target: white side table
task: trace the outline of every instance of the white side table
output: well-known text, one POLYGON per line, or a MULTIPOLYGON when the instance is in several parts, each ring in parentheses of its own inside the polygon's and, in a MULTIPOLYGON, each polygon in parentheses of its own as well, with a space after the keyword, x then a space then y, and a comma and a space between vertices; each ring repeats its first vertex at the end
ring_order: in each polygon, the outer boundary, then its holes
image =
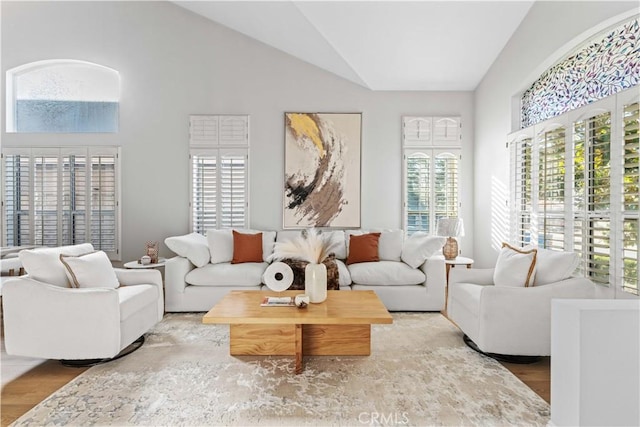
POLYGON ((123 265, 124 268, 129 269, 144 269, 157 268, 164 267, 166 262, 166 258, 162 258, 160 256, 157 263, 147 264, 144 265, 138 262, 138 260, 131 261, 124 264, 123 265))
POLYGON ((466 265, 468 269, 469 268, 473 265, 474 261, 473 259, 467 257, 459 256, 451 260, 445 260, 446 269, 447 283, 450 269, 455 267, 457 265, 466 265))
POLYGON ((446 273, 446 280, 445 303, 445 307, 444 311, 446 314, 448 303, 448 297, 449 275, 450 269, 455 267, 457 265, 466 265, 467 268, 471 268, 475 260, 467 257, 459 256, 455 258, 450 260, 445 259, 446 273))

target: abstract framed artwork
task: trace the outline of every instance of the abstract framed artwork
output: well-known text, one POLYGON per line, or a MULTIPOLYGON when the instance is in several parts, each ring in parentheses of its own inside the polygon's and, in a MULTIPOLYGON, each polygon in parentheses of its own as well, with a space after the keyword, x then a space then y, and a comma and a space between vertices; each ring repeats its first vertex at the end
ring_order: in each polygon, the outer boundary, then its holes
POLYGON ((285 116, 285 163, 283 224, 284 228, 322 227, 338 228, 360 228, 361 131, 362 113, 295 113, 287 112, 285 116))

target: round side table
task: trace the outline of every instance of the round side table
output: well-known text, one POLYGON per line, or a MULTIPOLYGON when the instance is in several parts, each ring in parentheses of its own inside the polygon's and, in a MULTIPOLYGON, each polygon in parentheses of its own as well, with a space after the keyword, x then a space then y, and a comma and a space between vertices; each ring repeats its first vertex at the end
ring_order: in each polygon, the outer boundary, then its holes
POLYGON ((145 264, 144 265, 138 262, 138 260, 131 261, 123 264, 123 267, 127 269, 144 269, 157 268, 164 267, 164 266, 166 262, 166 258, 158 258, 158 262, 157 263, 145 264))

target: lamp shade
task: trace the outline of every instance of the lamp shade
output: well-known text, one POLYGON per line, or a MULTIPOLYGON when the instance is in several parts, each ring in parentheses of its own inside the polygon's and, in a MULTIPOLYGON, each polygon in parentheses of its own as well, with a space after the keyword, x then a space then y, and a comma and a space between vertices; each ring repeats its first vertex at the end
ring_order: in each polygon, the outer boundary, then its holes
POLYGON ((464 237, 464 231, 463 220, 460 218, 442 218, 438 220, 437 227, 437 235, 447 237, 464 237))

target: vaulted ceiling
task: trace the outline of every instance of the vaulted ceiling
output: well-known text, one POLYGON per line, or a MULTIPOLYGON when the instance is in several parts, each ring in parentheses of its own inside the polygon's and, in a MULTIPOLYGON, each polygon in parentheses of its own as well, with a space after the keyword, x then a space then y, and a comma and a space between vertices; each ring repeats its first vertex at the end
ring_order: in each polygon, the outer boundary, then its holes
POLYGON ((372 90, 474 90, 530 9, 534 1, 286 1, 175 1, 176 4, 241 33, 372 90))

